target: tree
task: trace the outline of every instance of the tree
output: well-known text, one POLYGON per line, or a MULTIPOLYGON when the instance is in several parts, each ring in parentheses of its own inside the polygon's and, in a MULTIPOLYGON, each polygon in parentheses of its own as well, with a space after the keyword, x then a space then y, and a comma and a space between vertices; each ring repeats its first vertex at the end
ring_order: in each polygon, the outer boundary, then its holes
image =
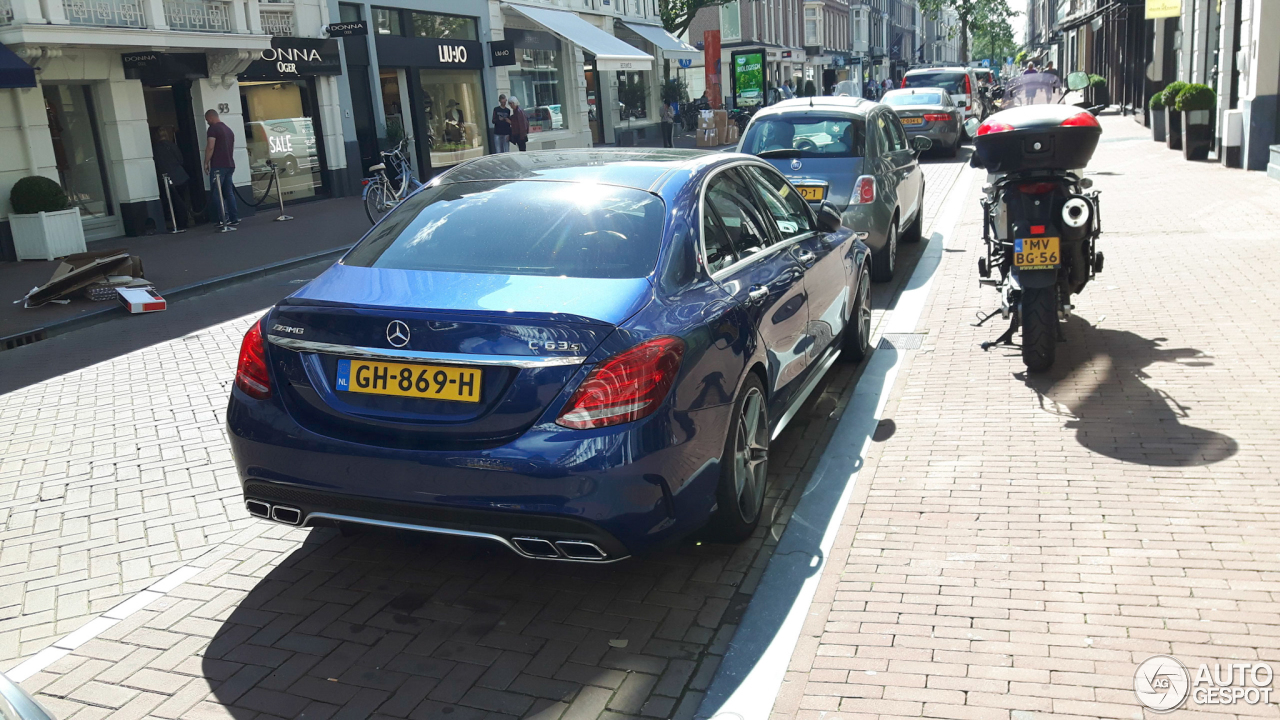
POLYGON ((973 30, 972 58, 976 60, 990 59, 993 67, 997 67, 1003 64, 1005 58, 1014 57, 1021 45, 1015 41, 1012 27, 1006 19, 995 23, 991 23, 981 30, 973 30))
POLYGON ((962 62, 968 63, 970 59, 970 35, 977 36, 989 29, 998 27, 1000 23, 1005 23, 1016 14, 1009 6, 1007 0, 919 0, 920 10, 936 21, 945 10, 954 10, 958 20, 958 33, 960 37, 960 54, 962 62))
POLYGON ((728 4, 734 0, 658 0, 659 13, 665 30, 673 35, 678 36, 686 32, 693 21, 699 10, 728 4))

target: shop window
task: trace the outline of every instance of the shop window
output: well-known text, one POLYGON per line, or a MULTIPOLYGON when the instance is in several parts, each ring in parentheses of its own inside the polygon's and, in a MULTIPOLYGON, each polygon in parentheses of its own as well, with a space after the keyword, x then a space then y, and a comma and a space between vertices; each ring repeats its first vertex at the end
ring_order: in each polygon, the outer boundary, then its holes
POLYGON ((566 91, 562 69, 563 56, 560 40, 549 33, 535 31, 507 30, 506 38, 513 41, 517 64, 509 69, 510 94, 518 99, 529 118, 531 133, 563 129, 568 127, 564 103, 566 91))
POLYGON ((433 69, 419 71, 425 114, 430 131, 431 141, 430 158, 432 167, 444 167, 487 154, 487 130, 484 101, 481 89, 481 70, 445 70, 433 69))
POLYGON ((312 92, 306 82, 296 81, 277 82, 241 82, 239 86, 245 115, 245 138, 249 159, 249 167, 255 197, 263 197, 272 181, 272 164, 278 173, 278 191, 285 201, 313 197, 322 186, 322 170, 316 129, 312 117, 312 92))
POLYGON ((404 34, 401 22, 401 13, 398 9, 380 8, 376 7, 372 9, 374 29, 377 34, 382 35, 389 35, 400 36, 404 34))
POLYGON ((617 71, 619 111, 621 121, 648 119, 648 72, 641 72, 617 71))
POLYGON ((361 21, 360 7, 347 3, 339 3, 339 21, 345 23, 361 21))
POLYGON ((43 84, 43 90, 49 127, 60 184, 73 205, 79 208, 82 217, 103 217, 113 214, 105 171, 105 165, 100 138, 96 124, 90 85, 65 85, 43 84))
POLYGON ((413 37, 477 41, 478 37, 475 18, 422 12, 410 12, 410 30, 413 37))

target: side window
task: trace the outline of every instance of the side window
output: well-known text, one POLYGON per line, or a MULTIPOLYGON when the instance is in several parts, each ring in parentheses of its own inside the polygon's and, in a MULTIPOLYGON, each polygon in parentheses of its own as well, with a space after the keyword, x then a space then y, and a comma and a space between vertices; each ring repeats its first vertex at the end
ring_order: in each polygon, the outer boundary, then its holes
POLYGON ((707 254, 708 270, 712 273, 737 261, 765 249, 772 241, 763 222, 757 214, 750 191, 735 171, 729 170, 718 174, 709 184, 705 196, 704 242, 707 254))
POLYGON ((814 229, 807 202, 799 196, 784 178, 775 171, 759 167, 751 167, 745 171, 756 188, 767 210, 773 218, 781 236, 784 239, 807 233, 814 229))
POLYGON ((889 153, 905 149, 905 140, 900 148, 894 134, 893 121, 888 117, 889 113, 883 112, 877 115, 876 123, 881 140, 881 150, 886 153, 889 153))
POLYGON ((908 146, 907 139, 899 118, 895 114, 887 120, 894 139, 894 149, 900 151, 906 150, 908 146))

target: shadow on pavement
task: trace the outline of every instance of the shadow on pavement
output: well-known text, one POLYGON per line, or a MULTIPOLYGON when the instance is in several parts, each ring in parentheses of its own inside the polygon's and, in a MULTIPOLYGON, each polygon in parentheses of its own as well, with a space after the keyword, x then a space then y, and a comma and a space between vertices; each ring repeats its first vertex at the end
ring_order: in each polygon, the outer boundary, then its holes
POLYGON ((1192 348, 1162 348, 1165 338, 1144 338, 1132 332, 1095 327, 1074 316, 1066 327, 1068 342, 1059 344, 1057 361, 1049 373, 1033 375, 1021 373, 1017 376, 1042 397, 1071 409, 1065 427, 1075 430, 1078 442, 1094 452, 1126 462, 1156 466, 1178 467, 1214 464, 1231 457, 1239 450, 1236 441, 1229 436, 1189 424, 1192 408, 1182 404, 1169 392, 1146 383, 1150 378, 1145 369, 1157 363, 1174 363, 1182 367, 1211 366, 1203 352, 1192 348))

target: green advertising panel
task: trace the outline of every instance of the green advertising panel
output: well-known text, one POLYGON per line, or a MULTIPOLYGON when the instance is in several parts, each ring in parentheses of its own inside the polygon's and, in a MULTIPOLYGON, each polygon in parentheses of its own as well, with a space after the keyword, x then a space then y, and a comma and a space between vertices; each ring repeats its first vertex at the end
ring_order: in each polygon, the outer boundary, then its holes
POLYGON ((765 85, 764 70, 764 57, 762 52, 750 52, 752 53, 734 54, 733 60, 735 104, 739 106, 761 104, 764 100, 765 85))

